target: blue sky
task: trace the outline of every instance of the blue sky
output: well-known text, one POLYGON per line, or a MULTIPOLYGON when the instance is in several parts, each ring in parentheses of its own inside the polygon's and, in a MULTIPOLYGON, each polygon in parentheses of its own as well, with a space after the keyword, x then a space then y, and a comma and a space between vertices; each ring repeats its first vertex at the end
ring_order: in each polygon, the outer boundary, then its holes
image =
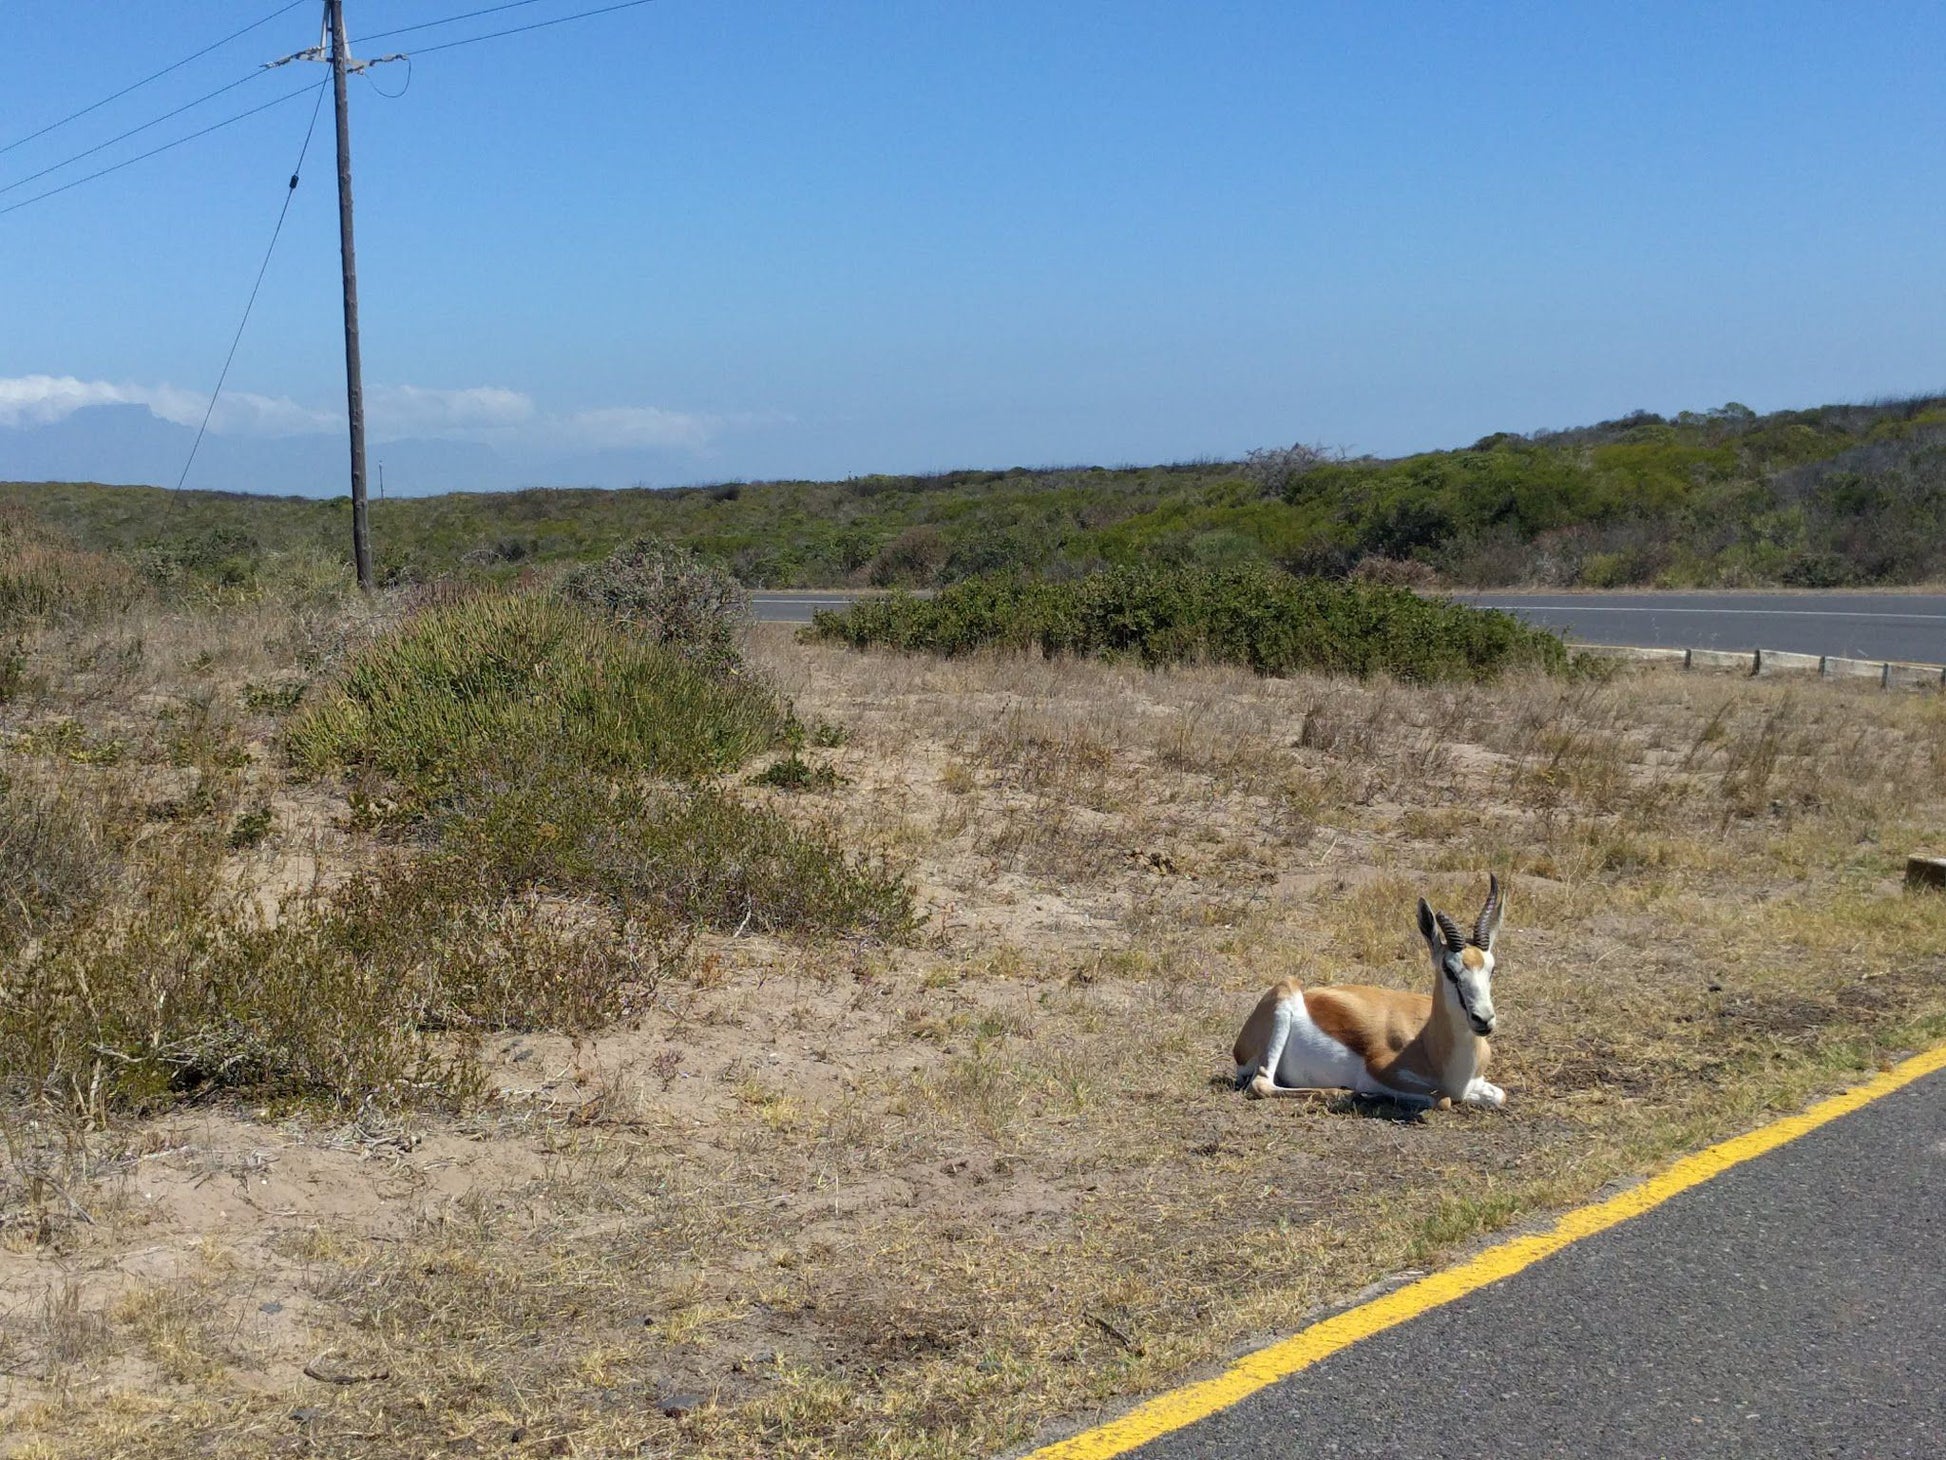
MULTIPOLYGON (((1303 441, 1388 454, 1615 415, 1744 401, 1758 409, 1942 389, 1946 7, 1912 4, 1092 3, 660 0, 618 13, 449 51, 393 65, 352 86, 365 367, 375 448, 397 491, 530 482, 664 483, 1024 464, 1152 462, 1303 441)), ((307 98, 0 219, 0 474, 173 481, 268 239, 311 107, 307 98)), ((191 485, 341 491, 342 371, 329 99, 289 219, 191 485)), ((276 9, 277 0, 176 0, 167 6, 0 0, 0 146, 276 9)), ((319 5, 305 4, 132 96, 0 156, 0 188, 316 40, 319 5)), ((358 48, 356 37, 481 7, 492 0, 346 0, 355 52, 403 50, 588 8, 600 0, 551 0, 358 48)), ((41 182, 0 191, 0 206, 288 91, 322 70, 291 65, 41 182)))

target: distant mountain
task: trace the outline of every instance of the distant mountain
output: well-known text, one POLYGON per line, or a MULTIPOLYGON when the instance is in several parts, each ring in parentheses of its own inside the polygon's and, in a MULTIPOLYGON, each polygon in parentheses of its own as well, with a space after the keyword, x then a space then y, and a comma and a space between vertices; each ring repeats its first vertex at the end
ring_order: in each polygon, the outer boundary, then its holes
MULTIPOLYGON (((0 481, 79 481, 175 487, 196 436, 194 429, 159 419, 141 404, 89 406, 53 424, 0 429, 0 481)), ((670 461, 657 453, 610 451, 501 452, 475 441, 407 438, 368 444, 369 488, 377 496, 381 463, 388 492, 404 497, 451 491, 491 491, 528 486, 606 480, 640 480, 667 473, 670 461)), ((205 435, 185 485, 194 489, 274 495, 330 496, 348 493, 348 442, 335 433, 271 438, 205 435)))
POLYGON ((130 484, 175 484, 195 432, 158 418, 141 405, 102 405, 79 411, 54 424, 0 429, 0 478, 24 480, 46 479, 85 480, 130 484))

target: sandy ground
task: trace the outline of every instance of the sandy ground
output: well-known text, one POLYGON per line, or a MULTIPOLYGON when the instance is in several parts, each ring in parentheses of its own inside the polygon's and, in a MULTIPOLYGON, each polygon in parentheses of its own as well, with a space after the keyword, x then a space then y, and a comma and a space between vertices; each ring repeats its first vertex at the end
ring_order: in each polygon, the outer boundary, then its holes
MULTIPOLYGON (((1946 706, 1855 687, 1673 675, 1446 689, 990 658, 950 663, 842 653, 760 626, 753 651, 805 715, 844 728, 831 792, 763 795, 905 865, 928 917, 911 946, 713 936, 636 1020, 588 1039, 496 1036, 485 1051, 496 1098, 470 1115, 336 1118, 222 1101, 89 1133, 22 1110, 11 1115, 0 1236, 0 1431, 17 1454, 723 1454, 935 1456, 994 1452, 1300 1322, 1305 1314, 1835 1083, 1946 1026, 1946 900, 1903 893, 1897 869, 1946 811, 1946 706), (1256 1105, 1229 1090, 1228 1043, 1259 991, 1275 979, 1429 985, 1411 914, 1418 893, 1470 920, 1492 867, 1509 881, 1494 1072, 1508 1109, 1412 1114, 1350 1100, 1256 1105)), ((363 845, 337 790, 281 782, 268 729, 250 747, 276 829, 229 869, 270 906, 356 863, 363 845)))

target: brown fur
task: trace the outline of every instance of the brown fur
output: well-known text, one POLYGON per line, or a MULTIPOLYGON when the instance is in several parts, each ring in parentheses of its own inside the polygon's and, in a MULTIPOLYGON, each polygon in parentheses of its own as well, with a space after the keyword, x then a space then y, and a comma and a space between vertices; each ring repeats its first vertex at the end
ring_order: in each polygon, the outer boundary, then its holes
MULTIPOLYGON (((1476 1038, 1471 1032, 1453 1029, 1442 1001, 1425 994, 1368 986, 1342 986, 1309 990, 1304 994, 1307 1010, 1318 1027, 1359 1056, 1374 1077, 1392 1085, 1397 1071, 1406 1071, 1440 1086, 1459 1038, 1476 1038)), ((1479 1070, 1486 1066, 1486 1041, 1480 1040, 1479 1070)))
MULTIPOLYGON (((1453 957, 1473 972, 1487 968, 1502 906, 1498 877, 1490 874, 1488 898, 1474 930, 1479 942, 1463 942, 1454 922, 1420 898, 1417 924, 1434 958, 1431 995, 1369 986, 1335 986, 1306 990, 1293 978, 1278 983, 1259 1000, 1236 1040, 1232 1054, 1252 1096, 1298 1093, 1275 1084, 1285 1045, 1273 1052, 1278 1010, 1300 997, 1310 1026, 1362 1063, 1370 1082, 1398 1094, 1419 1098, 1467 1098, 1498 1105, 1505 1095, 1483 1079, 1492 1052, 1487 1040, 1475 1034, 1442 984, 1453 957)), ((1346 1074, 1334 1055, 1330 1062, 1332 1078, 1346 1074)))
MULTIPOLYGON (((1467 1030, 1454 1028, 1443 1000, 1425 994, 1371 986, 1330 986, 1307 990, 1295 978, 1282 981, 1266 992, 1247 1019, 1232 1052, 1238 1066, 1261 1062, 1267 1052, 1275 1009, 1287 998, 1302 997, 1309 1015, 1318 1028, 1356 1054, 1376 1079, 1401 1088, 1411 1088, 1400 1076, 1406 1071, 1455 1098, 1463 1092, 1447 1089, 1445 1076, 1459 1040, 1472 1040, 1477 1047, 1475 1074, 1484 1074, 1490 1059, 1490 1043, 1467 1030)), ((1274 1084, 1274 1072, 1261 1069, 1255 1078, 1267 1089, 1274 1084)))

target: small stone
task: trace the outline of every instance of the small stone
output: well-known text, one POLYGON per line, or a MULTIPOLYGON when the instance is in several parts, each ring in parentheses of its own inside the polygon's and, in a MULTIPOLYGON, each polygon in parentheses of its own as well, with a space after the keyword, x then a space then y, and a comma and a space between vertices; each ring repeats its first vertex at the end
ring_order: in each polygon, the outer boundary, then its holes
POLYGON ((658 1410, 663 1416, 674 1419, 682 1418, 701 1407, 704 1401, 701 1396, 693 1393, 685 1392, 666 1396, 658 1401, 658 1410))

